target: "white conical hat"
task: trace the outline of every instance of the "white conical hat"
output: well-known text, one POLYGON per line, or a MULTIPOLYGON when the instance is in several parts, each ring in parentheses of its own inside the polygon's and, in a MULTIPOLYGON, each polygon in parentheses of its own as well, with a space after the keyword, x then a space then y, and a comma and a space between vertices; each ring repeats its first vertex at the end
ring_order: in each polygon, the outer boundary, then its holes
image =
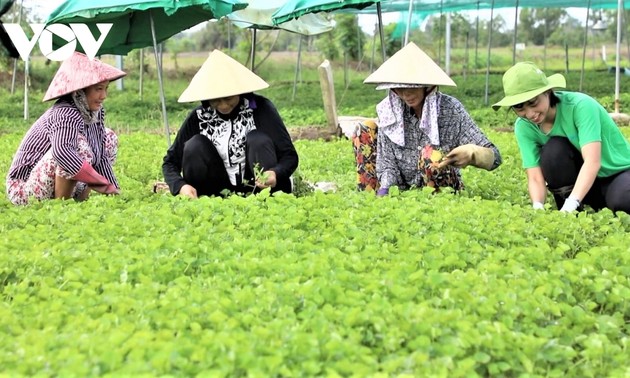
MULTIPOLYGON (((455 82, 423 51, 415 43, 411 42, 404 47, 387 60, 374 72, 364 80, 364 83, 389 84, 435 85, 456 86, 455 82)), ((378 86, 384 88, 388 86, 378 86)))
POLYGON ((191 102, 215 99, 237 95, 256 91, 269 87, 268 83, 237 61, 219 50, 214 50, 210 54, 199 70, 192 79, 188 86, 179 97, 178 102, 191 102))

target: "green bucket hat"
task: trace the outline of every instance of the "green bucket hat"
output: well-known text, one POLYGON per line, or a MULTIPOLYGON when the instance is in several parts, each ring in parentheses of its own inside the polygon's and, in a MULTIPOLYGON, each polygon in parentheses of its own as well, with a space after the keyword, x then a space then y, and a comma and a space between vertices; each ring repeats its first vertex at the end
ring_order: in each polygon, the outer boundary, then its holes
POLYGON ((532 62, 521 62, 516 64, 505 72, 503 76, 503 85, 505 97, 501 100, 492 106, 495 111, 502 107, 510 107, 527 101, 552 88, 566 88, 566 81, 563 75, 559 74, 555 74, 548 77, 532 62))

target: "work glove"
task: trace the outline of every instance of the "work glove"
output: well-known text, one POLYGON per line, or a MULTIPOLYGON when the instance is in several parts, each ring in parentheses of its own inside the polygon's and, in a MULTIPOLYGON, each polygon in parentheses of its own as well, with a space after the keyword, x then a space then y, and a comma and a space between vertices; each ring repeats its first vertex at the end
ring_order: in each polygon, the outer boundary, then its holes
POLYGON ((100 185, 92 186, 91 184, 90 188, 101 194, 112 195, 119 194, 120 192, 118 188, 111 184, 106 184, 108 185, 100 185))
POLYGON ((104 194, 119 194, 119 190, 104 177, 94 170, 94 169, 88 162, 84 161, 79 171, 73 178, 75 180, 86 183, 89 187, 97 192, 104 194))
POLYGON ((110 185, 109 181, 103 176, 94 170, 94 169, 88 162, 84 161, 79 171, 72 179, 83 182, 91 186, 97 186, 110 185))
POLYGON ((456 167, 461 168, 471 165, 488 170, 492 168, 495 159, 494 152, 491 148, 483 147, 472 144, 466 144, 455 148, 448 153, 444 159, 438 166, 438 168, 443 168, 448 165, 452 165, 456 167))
POLYGON ((572 196, 568 196, 570 197, 566 198, 564 203, 561 209, 559 210, 562 212, 572 212, 577 210, 580 205, 580 201, 576 198, 572 196))
POLYGON ((536 201, 537 202, 533 202, 532 207, 536 210, 544 210, 544 203, 536 201))

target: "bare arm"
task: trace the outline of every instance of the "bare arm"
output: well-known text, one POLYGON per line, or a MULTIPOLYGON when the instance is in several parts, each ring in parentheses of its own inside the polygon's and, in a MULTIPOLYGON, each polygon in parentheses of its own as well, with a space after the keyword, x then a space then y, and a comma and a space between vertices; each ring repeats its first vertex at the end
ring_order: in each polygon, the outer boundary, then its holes
POLYGON ((601 142, 593 142, 585 145, 581 148, 581 151, 584 162, 578 174, 578 176, 570 196, 577 199, 581 202, 584 198, 592 186, 597 176, 597 174, 601 166, 601 142))
POLYGON ((535 167, 526 169, 526 173, 528 182, 528 190, 532 203, 540 203, 544 204, 547 194, 547 189, 541 167, 535 167))

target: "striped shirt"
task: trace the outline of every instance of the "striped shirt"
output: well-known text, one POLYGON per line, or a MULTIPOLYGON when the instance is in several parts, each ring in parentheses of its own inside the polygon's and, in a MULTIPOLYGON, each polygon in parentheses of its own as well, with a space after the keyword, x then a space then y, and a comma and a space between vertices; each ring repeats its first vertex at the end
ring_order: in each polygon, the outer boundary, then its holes
POLYGON ((61 98, 39 118, 30 128, 23 139, 14 158, 7 177, 11 179, 27 180, 32 170, 42 157, 49 151, 61 169, 73 176, 78 173, 83 163, 77 151, 77 138, 80 133, 85 136, 94 156, 90 163, 97 172, 107 178, 107 180, 118 188, 119 186, 110 163, 104 154, 105 129, 104 124, 105 113, 103 108, 99 111, 97 123, 86 124, 79 111, 73 103, 61 98))

